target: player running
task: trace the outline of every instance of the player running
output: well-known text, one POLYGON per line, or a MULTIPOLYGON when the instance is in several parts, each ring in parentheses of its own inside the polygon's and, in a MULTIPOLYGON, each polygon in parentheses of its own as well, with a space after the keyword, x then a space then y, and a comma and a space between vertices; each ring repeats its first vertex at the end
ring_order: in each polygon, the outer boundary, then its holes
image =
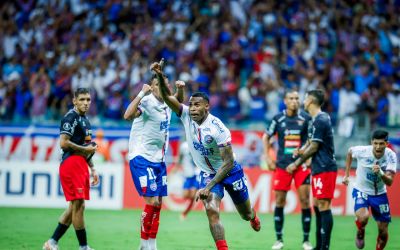
POLYGON ((357 234, 355 242, 358 249, 363 249, 365 244, 364 240, 365 230, 369 217, 369 208, 371 208, 372 215, 377 223, 378 229, 378 235, 376 245, 376 250, 383 250, 388 240, 388 225, 391 220, 390 209, 387 194, 386 185, 391 186, 395 177, 397 160, 397 156, 391 149, 387 148, 388 140, 388 132, 381 130, 376 130, 372 136, 371 145, 367 146, 356 146, 349 149, 346 160, 346 171, 342 183, 348 186, 349 180, 349 174, 353 158, 357 160, 356 179, 352 194, 355 204, 354 209, 356 217, 357 234))
POLYGON ((153 63, 151 67, 157 74, 160 84, 160 92, 167 105, 181 118, 185 129, 186 139, 188 142, 190 151, 196 166, 201 169, 199 189, 196 195, 196 200, 201 199, 205 207, 209 222, 210 230, 215 242, 217 249, 222 250, 229 249, 225 239, 224 228, 220 220, 220 214, 219 212, 221 199, 224 197, 224 189, 229 193, 239 213, 243 219, 249 221, 255 231, 259 231, 261 227, 260 221, 256 214, 255 210, 251 208, 246 181, 242 168, 234 159, 231 144, 231 136, 230 132, 220 120, 209 113, 209 99, 207 95, 201 92, 195 93, 190 97, 189 103, 189 107, 180 103, 171 93, 162 76, 162 71, 159 63, 153 63))
POLYGON ((312 122, 309 128, 309 140, 299 151, 299 157, 292 163, 288 165, 287 170, 291 174, 294 170, 312 156, 311 170, 312 174, 312 191, 314 199, 314 208, 316 216, 316 232, 317 244, 315 249, 322 250, 329 249, 330 245, 330 241, 333 224, 333 217, 331 211, 331 201, 334 195, 337 173, 337 166, 334 151, 333 131, 330 118, 328 114, 321 111, 321 107, 324 101, 324 92, 319 89, 308 91, 304 103, 304 108, 312 116, 312 122))
POLYGON ((286 171, 287 165, 293 162, 297 158, 293 158, 293 154, 297 148, 299 148, 305 144, 307 140, 307 132, 310 116, 303 111, 299 111, 299 93, 294 90, 290 90, 285 93, 284 101, 287 109, 276 115, 273 119, 267 131, 263 134, 263 139, 265 151, 266 161, 270 169, 275 171, 274 175, 273 188, 275 191, 275 196, 276 204, 274 214, 275 229, 277 240, 273 245, 271 249, 279 250, 284 247, 282 235, 284 220, 284 208, 286 201, 286 196, 291 187, 292 179, 294 181, 298 194, 301 205, 302 211, 303 245, 302 246, 304 250, 312 250, 313 248, 309 240, 309 236, 311 220, 311 212, 309 200, 310 196, 310 170, 306 164, 297 167, 291 174, 286 171), (277 133, 279 149, 276 164, 269 156, 270 144, 269 140, 277 133))
MULTIPOLYGON (((158 232, 161 208, 162 206, 162 197, 167 196, 167 174, 165 162, 165 153, 168 147, 169 129, 171 114, 171 110, 164 102, 159 93, 159 83, 155 75, 153 75, 150 85, 144 84, 140 92, 129 105, 124 115, 124 119, 129 120, 133 120, 129 140, 129 162, 132 178, 137 191, 144 199, 145 205, 141 218, 141 240, 139 249, 144 250, 153 250, 157 249, 156 242, 156 237, 158 232)), ((177 97, 183 100, 183 88, 177 84, 178 91, 177 97)), ((164 75, 165 81, 168 81, 164 75)))
POLYGON ((85 115, 89 109, 91 102, 91 98, 89 89, 83 88, 78 88, 74 93, 73 102, 74 108, 67 112, 61 122, 60 129, 60 144, 62 151, 62 159, 59 170, 61 183, 65 198, 69 202, 69 206, 60 217, 58 225, 50 239, 44 243, 43 250, 58 250, 58 241, 65 233, 72 222, 79 242, 79 250, 92 250, 87 243, 87 237, 85 227, 84 218, 85 200, 89 200, 90 183, 89 170, 90 167, 93 178, 91 185, 97 185, 99 179, 98 175, 90 158, 95 152, 98 146, 90 143, 92 134, 90 122, 85 115))

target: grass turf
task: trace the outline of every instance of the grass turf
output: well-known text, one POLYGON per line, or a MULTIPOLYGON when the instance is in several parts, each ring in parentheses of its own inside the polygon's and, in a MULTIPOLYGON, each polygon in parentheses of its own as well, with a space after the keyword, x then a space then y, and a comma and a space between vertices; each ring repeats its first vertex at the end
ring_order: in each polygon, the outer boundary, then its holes
MULTIPOLYGON (((0 249, 41 249, 42 245, 51 235, 63 210, 57 209, 21 208, 4 208, 0 209, 0 249)), ((97 250, 126 249, 137 249, 139 242, 139 221, 141 210, 124 210, 120 211, 102 210, 86 210, 86 224, 89 245, 97 250)), ((157 239, 157 245, 160 250, 170 250, 215 249, 209 229, 205 213, 201 211, 191 212, 185 221, 179 221, 179 212, 162 211, 159 233, 157 239)), ((270 249, 275 240, 272 216, 268 214, 261 214, 262 226, 261 231, 257 233, 252 230, 248 222, 241 220, 237 213, 222 213, 221 218, 225 227, 226 239, 231 250, 240 249, 250 250, 263 249, 270 249)), ((354 249, 355 226, 352 217, 334 216, 334 226, 331 243, 331 250, 341 250, 354 249)), ((299 215, 285 215, 284 236, 285 250, 296 249, 301 249, 302 233, 299 215)), ((400 218, 394 218, 389 227, 390 236, 386 250, 400 250, 400 237, 397 236, 400 231, 400 218)), ((78 249, 78 243, 72 226, 59 242, 60 249, 78 249)), ((371 217, 366 230, 366 249, 375 249, 375 243, 377 232, 376 224, 371 217)), ((315 221, 313 217, 311 233, 311 242, 315 244, 315 221)))

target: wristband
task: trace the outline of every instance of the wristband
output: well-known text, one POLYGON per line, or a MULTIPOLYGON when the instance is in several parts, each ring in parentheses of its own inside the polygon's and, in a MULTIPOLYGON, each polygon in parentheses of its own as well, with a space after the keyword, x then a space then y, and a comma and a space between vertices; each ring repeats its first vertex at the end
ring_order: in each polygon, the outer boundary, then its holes
POLYGON ((379 172, 378 171, 378 176, 380 176, 380 177, 384 175, 385 174, 383 170, 381 168, 379 172))
POLYGON ((137 95, 141 100, 145 95, 144 91, 140 91, 138 95, 137 95))

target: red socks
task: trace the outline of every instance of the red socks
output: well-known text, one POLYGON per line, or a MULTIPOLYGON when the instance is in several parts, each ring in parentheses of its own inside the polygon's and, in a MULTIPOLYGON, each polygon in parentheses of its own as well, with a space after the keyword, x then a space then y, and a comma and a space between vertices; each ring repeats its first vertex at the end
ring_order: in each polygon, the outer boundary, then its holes
POLYGON ((388 236, 381 237, 378 235, 377 239, 376 250, 383 250, 385 247, 388 240, 388 236))
POLYGON ((226 240, 219 240, 217 241, 216 242, 217 250, 228 250, 228 246, 226 242, 226 240))
POLYGON ((145 240, 147 240, 149 239, 149 235, 151 230, 153 217, 154 213, 154 207, 146 204, 143 213, 142 211, 141 222, 141 238, 145 240))
POLYGON ((161 206, 159 207, 153 206, 153 214, 151 227, 149 235, 149 238, 151 238, 155 239, 158 232, 160 216, 161 206))
POLYGON ((363 230, 365 227, 365 225, 362 225, 362 223, 356 219, 355 221, 356 227, 357 225, 358 230, 363 230))

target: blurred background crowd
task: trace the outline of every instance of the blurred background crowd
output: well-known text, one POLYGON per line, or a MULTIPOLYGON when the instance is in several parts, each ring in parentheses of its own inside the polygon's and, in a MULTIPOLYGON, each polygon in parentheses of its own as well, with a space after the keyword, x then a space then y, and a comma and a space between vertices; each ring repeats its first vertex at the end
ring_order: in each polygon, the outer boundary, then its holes
POLYGON ((187 92, 204 91, 209 94, 213 113, 231 124, 258 123, 263 124, 285 107, 282 101, 285 88, 298 89, 302 99, 306 91, 317 88, 326 89, 326 102, 324 109, 330 113, 343 136, 350 136, 355 114, 361 114, 373 126, 400 126, 400 0, 347 1, 343 0, 298 1, 206 0, 191 1, 181 0, 172 1, 162 0, 17 0, 0 2, 0 121, 8 122, 58 123, 63 114, 71 107, 73 91, 79 87, 88 87, 92 89, 93 104, 89 114, 96 125, 101 121, 121 121, 123 112, 130 101, 150 78, 149 64, 163 57, 166 61, 165 71, 172 83, 179 78, 187 83, 187 92))

